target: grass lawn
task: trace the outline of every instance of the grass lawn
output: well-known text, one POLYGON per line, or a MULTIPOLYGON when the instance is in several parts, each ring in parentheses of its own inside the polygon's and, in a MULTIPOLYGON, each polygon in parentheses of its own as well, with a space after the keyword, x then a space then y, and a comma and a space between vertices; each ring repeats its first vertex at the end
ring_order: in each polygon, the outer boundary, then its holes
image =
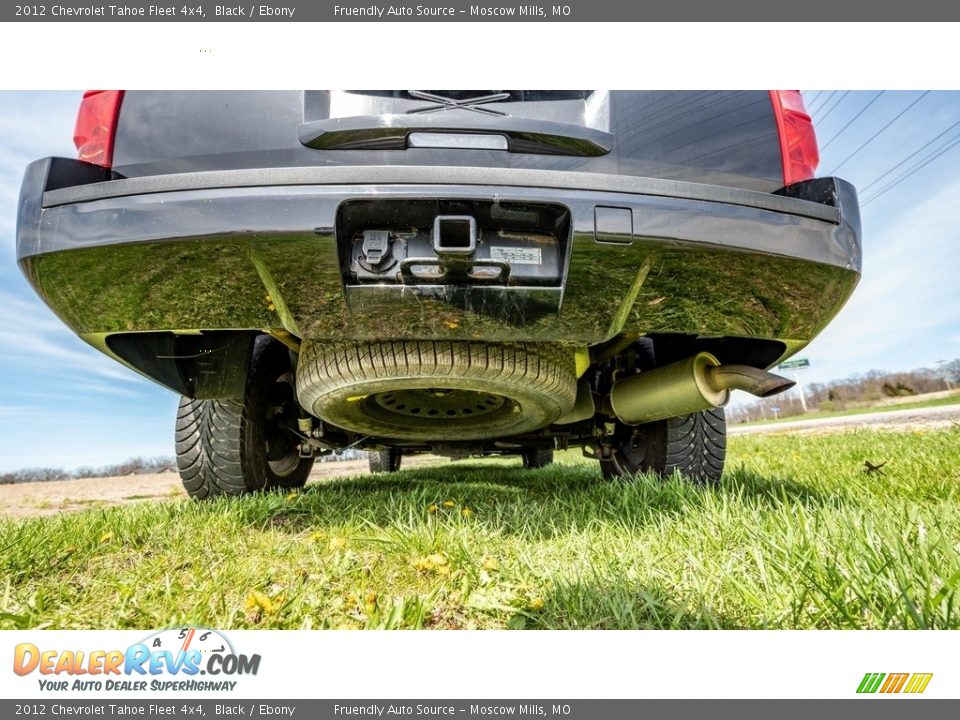
POLYGON ((819 436, 738 437, 731 440, 728 470, 720 487, 706 489, 644 477, 622 484, 602 482, 596 465, 568 452, 557 466, 524 472, 515 460, 467 462, 310 486, 301 492, 204 503, 175 500, 0 523, 0 628, 155 628, 190 622, 220 628, 960 628, 960 427, 947 430, 903 433, 865 432, 819 436), (863 460, 889 461, 882 473, 865 474, 863 460))

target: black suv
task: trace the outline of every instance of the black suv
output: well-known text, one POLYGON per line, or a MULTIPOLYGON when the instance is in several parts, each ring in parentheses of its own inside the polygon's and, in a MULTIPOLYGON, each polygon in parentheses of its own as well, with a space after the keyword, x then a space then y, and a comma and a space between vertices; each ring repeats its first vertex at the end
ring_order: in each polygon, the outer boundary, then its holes
POLYGON ((28 166, 20 198, 17 245, 20 267, 49 306, 90 345, 182 395, 175 437, 184 486, 195 498, 304 484, 315 456, 353 446, 369 449, 373 470, 396 471, 404 454, 428 451, 453 456, 515 453, 530 468, 550 463, 554 449, 581 446, 609 476, 677 470, 697 482, 718 480, 726 451, 723 408, 733 388, 764 396, 787 389, 791 383, 765 371, 805 346, 841 308, 858 282, 861 262, 858 204, 853 187, 837 178, 814 178, 819 155, 812 125, 797 91, 697 92, 482 90, 159 92, 86 92, 75 129, 79 159, 46 158, 28 166))

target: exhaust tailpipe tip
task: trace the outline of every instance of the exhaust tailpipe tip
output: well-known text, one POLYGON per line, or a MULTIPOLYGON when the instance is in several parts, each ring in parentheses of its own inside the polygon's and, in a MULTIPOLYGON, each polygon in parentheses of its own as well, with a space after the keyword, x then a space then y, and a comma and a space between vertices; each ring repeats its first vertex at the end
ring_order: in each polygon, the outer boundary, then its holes
POLYGON ((783 392, 793 387, 796 382, 761 369, 744 365, 722 365, 708 369, 709 382, 712 386, 729 390, 739 389, 761 398, 769 397, 783 392))

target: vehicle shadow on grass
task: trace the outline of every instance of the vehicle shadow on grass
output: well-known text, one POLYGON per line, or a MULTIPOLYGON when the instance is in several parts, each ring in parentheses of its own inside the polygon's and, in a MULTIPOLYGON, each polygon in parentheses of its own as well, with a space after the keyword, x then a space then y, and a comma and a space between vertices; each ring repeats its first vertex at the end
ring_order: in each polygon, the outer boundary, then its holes
POLYGON ((236 503, 234 509, 249 526, 281 528, 293 533, 360 522, 371 527, 382 528, 432 522, 482 522, 488 530, 522 535, 534 539, 545 539, 599 522, 608 522, 626 529, 641 528, 667 515, 679 515, 731 500, 746 507, 771 511, 797 505, 813 508, 838 502, 838 496, 824 494, 786 477, 769 477, 737 467, 728 472, 719 486, 701 487, 675 476, 665 481, 647 474, 623 481, 606 481, 595 465, 556 465, 537 470, 525 470, 508 465, 455 464, 313 483, 297 493, 273 493, 253 501, 236 503))

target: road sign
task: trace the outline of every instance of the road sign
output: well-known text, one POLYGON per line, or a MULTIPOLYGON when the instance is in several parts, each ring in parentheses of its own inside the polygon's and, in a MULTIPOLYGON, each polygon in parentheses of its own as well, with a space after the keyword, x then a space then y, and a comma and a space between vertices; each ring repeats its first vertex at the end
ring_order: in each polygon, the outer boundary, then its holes
POLYGON ((779 370, 794 370, 809 367, 811 362, 806 358, 795 358, 781 363, 778 367, 779 370))

